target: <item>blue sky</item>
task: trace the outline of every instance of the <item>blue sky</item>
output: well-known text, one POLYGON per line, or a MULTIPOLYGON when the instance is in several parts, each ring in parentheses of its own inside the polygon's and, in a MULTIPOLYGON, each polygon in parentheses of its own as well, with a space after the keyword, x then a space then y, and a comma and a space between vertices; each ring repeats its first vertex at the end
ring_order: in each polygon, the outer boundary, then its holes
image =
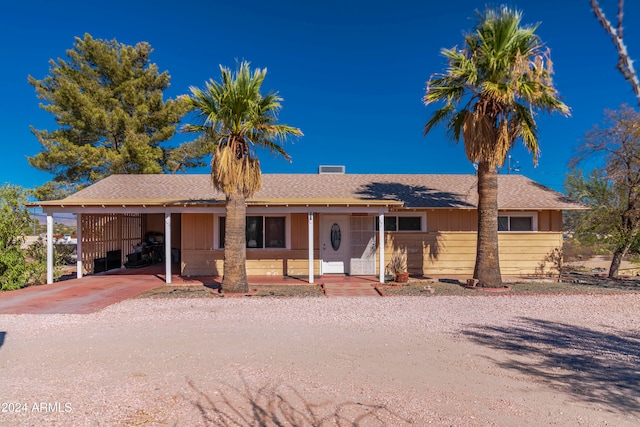
MULTIPOLYGON (((434 1, 400 0, 383 2, 354 0, 294 1, 179 1, 114 0, 106 1, 38 1, 4 2, 0 7, 0 37, 4 42, 0 87, 3 98, 0 109, 0 140, 4 149, 4 166, 0 171, 0 181, 30 187, 49 181, 50 175, 30 167, 26 158, 39 152, 41 147, 28 128, 55 129, 52 115, 40 109, 34 89, 26 82, 29 74, 40 80, 48 74, 49 58, 64 58, 66 50, 73 47, 74 37, 88 33, 97 38, 132 44, 146 40, 154 49, 151 60, 171 75, 171 87, 164 95, 169 99, 188 92, 189 86, 203 86, 206 80, 219 77, 219 64, 233 67, 237 60, 248 59, 254 67, 268 67, 264 90, 277 90, 284 99, 280 121, 300 128, 306 136, 285 145, 294 162, 290 163, 261 153, 264 173, 316 173, 318 164, 344 164, 348 173, 474 173, 461 145, 450 143, 440 129, 423 138, 423 127, 435 107, 426 108, 421 101, 430 74, 444 71, 446 64, 439 51, 461 43, 463 33, 473 27, 476 9, 484 7, 485 2, 465 0, 434 1)), ((541 23, 538 33, 551 50, 555 71, 555 83, 565 103, 572 107, 572 117, 538 116, 541 156, 535 169, 529 154, 519 146, 511 152, 513 166, 518 162, 521 173, 556 190, 562 190, 568 160, 587 129, 602 121, 603 110, 638 104, 629 85, 615 68, 618 56, 610 40, 593 15, 588 0, 525 0, 507 3, 524 11, 524 23, 541 23)), ((640 65, 640 2, 625 2, 625 35, 631 56, 640 65)), ((615 19, 617 0, 600 0, 609 18, 615 19)))

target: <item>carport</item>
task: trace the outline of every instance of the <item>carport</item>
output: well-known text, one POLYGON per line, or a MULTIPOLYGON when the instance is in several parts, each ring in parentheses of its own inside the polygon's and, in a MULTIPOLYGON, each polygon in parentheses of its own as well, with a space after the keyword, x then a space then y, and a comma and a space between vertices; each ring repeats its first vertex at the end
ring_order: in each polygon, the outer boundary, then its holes
POLYGON ((92 203, 85 200, 81 206, 66 206, 57 202, 39 202, 31 205, 41 207, 47 216, 47 284, 54 283, 54 246, 53 242, 54 214, 63 213, 72 213, 76 216, 77 232, 77 279, 86 275, 119 268, 129 260, 129 256, 136 253, 147 235, 161 236, 162 261, 164 265, 165 283, 170 284, 172 280, 171 271, 172 262, 180 257, 181 208, 175 206, 170 208, 166 205, 149 206, 138 203, 122 203, 118 206, 102 203, 92 203))

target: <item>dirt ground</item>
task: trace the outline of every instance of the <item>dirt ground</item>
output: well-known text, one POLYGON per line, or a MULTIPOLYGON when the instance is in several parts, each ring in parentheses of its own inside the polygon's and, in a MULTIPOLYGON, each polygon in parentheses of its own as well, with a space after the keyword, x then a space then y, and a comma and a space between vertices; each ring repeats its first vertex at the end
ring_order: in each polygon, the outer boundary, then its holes
POLYGON ((568 283, 534 282, 510 283, 509 291, 494 293, 465 289, 452 281, 415 281, 405 286, 386 286, 387 298, 325 298, 318 286, 262 286, 252 297, 222 298, 210 287, 164 287, 89 315, 0 315, 0 426, 412 426, 640 426, 640 280, 609 281, 584 271, 567 276, 568 283))
POLYGON ((429 298, 173 298, 129 300, 89 315, 0 315, 0 368, 2 384, 1 426, 497 426, 640 426, 640 338, 638 334, 640 294, 619 295, 491 296, 468 297, 448 296, 429 298))

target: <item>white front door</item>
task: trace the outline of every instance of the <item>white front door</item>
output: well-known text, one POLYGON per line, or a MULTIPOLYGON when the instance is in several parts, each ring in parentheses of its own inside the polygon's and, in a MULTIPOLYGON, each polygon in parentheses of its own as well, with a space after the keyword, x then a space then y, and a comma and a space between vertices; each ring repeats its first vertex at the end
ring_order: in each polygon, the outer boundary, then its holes
POLYGON ((321 274, 345 274, 349 273, 349 261, 350 257, 349 242, 349 216, 345 215, 323 215, 321 223, 321 236, 320 240, 321 252, 321 274))

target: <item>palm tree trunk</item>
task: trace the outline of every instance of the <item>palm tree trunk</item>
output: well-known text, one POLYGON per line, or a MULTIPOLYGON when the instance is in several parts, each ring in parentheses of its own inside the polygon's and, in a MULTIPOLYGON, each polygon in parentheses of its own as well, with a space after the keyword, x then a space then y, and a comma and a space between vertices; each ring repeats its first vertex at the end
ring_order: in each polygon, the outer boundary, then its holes
POLYGON ((227 195, 226 206, 225 239, 224 244, 224 274, 222 284, 222 291, 232 293, 244 293, 248 292, 248 284, 246 270, 246 210, 245 197, 240 194, 227 195))
POLYGON ((478 286, 487 287, 502 287, 502 280, 500 272, 498 240, 498 176, 496 168, 491 166, 489 162, 479 162, 478 169, 478 229, 476 261, 474 271, 474 278, 478 280, 478 286))

